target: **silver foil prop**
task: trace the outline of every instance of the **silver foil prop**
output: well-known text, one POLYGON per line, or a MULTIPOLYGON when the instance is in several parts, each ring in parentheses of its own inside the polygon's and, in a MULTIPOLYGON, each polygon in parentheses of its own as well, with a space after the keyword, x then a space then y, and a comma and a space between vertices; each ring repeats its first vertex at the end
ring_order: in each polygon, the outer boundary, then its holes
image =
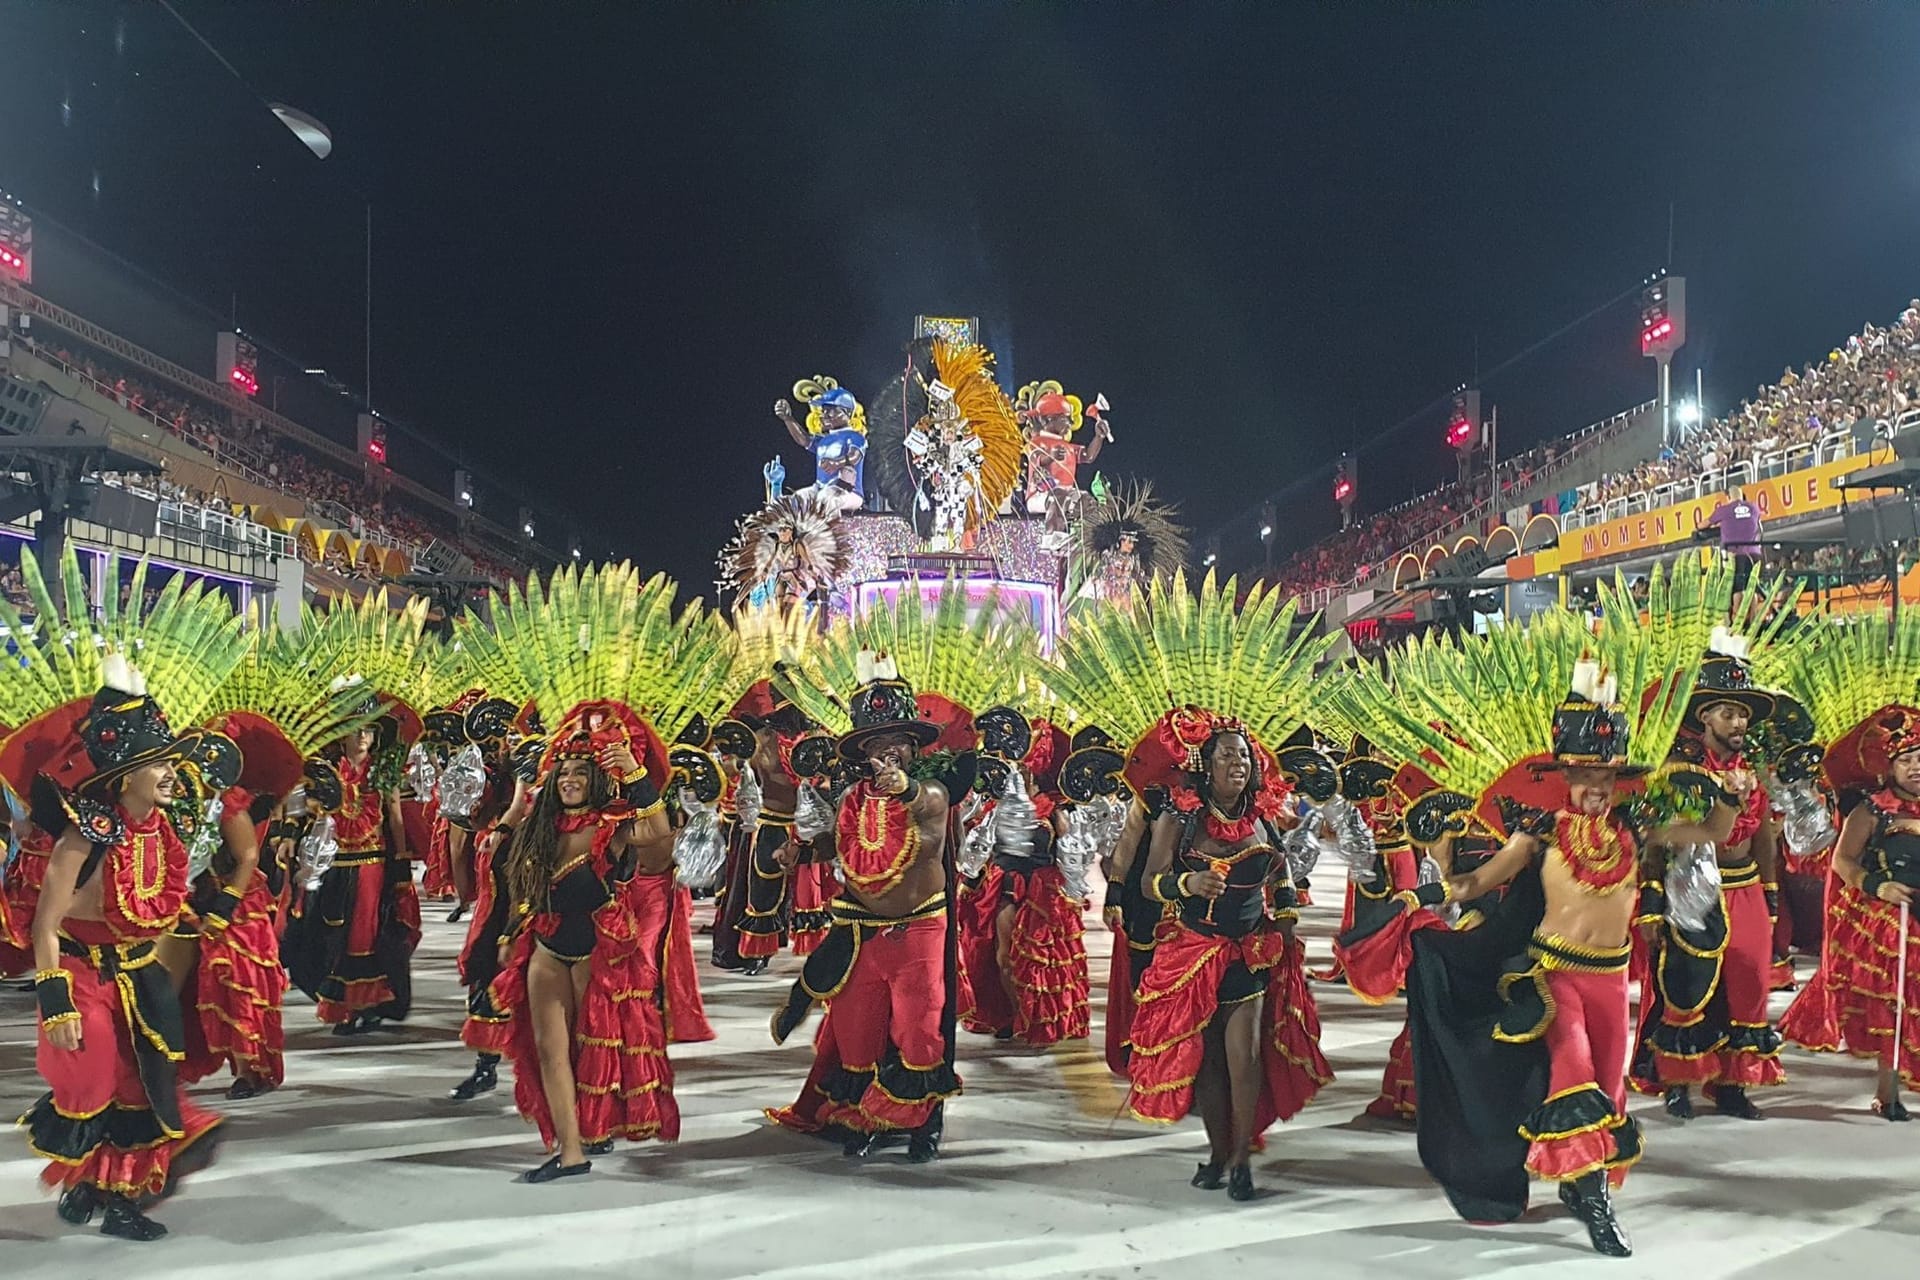
POLYGON ((725 864, 726 850, 716 806, 702 804, 690 789, 682 788, 679 799, 687 819, 675 836, 674 853, 677 881, 693 890, 705 890, 717 883, 725 864))
POLYGON ((1310 811, 1298 825, 1284 833, 1281 840, 1281 850, 1288 864, 1288 881, 1293 882, 1310 873, 1319 856, 1318 842, 1315 830, 1319 825, 1319 816, 1310 811))
POLYGON ((223 839, 218 824, 224 807, 219 796, 214 796, 206 802, 192 840, 188 846, 188 878, 190 882, 209 869, 223 839))
POLYGON ((1712 913, 1722 904, 1721 876, 1715 846, 1710 842, 1673 846, 1670 852, 1665 882, 1667 903, 1666 920, 1675 927, 1690 932, 1703 932, 1712 913))
POLYGON ((1099 854, 1097 831, 1099 816, 1083 806, 1072 806, 1066 815, 1067 831, 1055 843, 1056 863, 1062 874, 1069 897, 1084 899, 1087 895, 1089 871, 1099 854))
POLYGON ((310 891, 318 889, 324 875, 332 866, 337 857, 339 847, 333 818, 329 815, 323 815, 313 822, 308 831, 300 840, 297 847, 298 865, 304 887, 310 891))
POLYGON ((1024 776, 1017 768, 1009 772, 1008 780, 993 814, 994 836, 993 850, 995 854, 1024 859, 1032 859, 1038 820, 1037 812, 1028 793, 1024 776))
POLYGON ((814 785, 803 782, 797 790, 794 829, 795 836, 801 843, 808 843, 834 829, 836 818, 834 811, 828 804, 814 785))
POLYGON ((967 830, 956 858, 956 868, 960 875, 970 879, 978 875, 991 859, 994 845, 997 809, 967 830))
POLYGON ((1813 779, 1806 779, 1780 787, 1772 795, 1783 815, 1782 834, 1788 846, 1795 854, 1804 857, 1818 853, 1832 846, 1838 835, 1832 814, 1813 779))
POLYGON ((422 800, 433 795, 438 770, 431 755, 423 743, 416 742, 409 750, 404 767, 404 783, 411 796, 422 800))
POLYGON ((743 765, 738 777, 734 801, 735 814, 740 828, 749 832, 756 832, 763 799, 762 790, 751 767, 743 765))
POLYGON ((1097 858, 1108 858, 1116 852, 1119 842, 1125 831, 1129 808, 1128 803, 1114 796, 1103 796, 1097 798, 1084 808, 1092 809, 1097 858))
POLYGON ((469 818, 478 805, 486 784, 485 764, 478 745, 467 744, 451 757, 438 776, 438 798, 442 814, 456 818, 469 818))

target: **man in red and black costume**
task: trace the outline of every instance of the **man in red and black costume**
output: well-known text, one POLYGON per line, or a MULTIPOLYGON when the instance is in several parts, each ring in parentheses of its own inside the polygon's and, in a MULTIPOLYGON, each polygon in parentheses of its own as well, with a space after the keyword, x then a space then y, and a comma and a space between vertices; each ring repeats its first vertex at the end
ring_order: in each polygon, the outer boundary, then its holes
POLYGON ((789 939, 796 955, 809 955, 824 939, 828 925, 827 904, 831 897, 831 865, 798 857, 795 821, 802 781, 789 759, 794 745, 819 729, 802 712, 763 681, 736 707, 732 718, 752 730, 755 744, 748 763, 760 796, 757 821, 750 834, 741 833, 737 854, 731 858, 726 889, 715 924, 713 958, 715 966, 753 976, 764 972, 773 957, 789 939))
POLYGON ((400 766, 408 743, 419 734, 418 717, 397 703, 375 728, 353 732, 323 753, 340 780, 343 801, 334 819, 338 853, 317 889, 306 893, 284 939, 283 953, 292 982, 316 1000, 318 1018, 343 1036, 365 1033, 387 1020, 404 1020, 411 1010, 411 958, 420 938, 420 914, 399 800, 400 766))
MULTIPOLYGON (((505 832, 498 824, 521 821, 532 808, 531 786, 546 739, 530 733, 515 735, 516 709, 504 699, 481 699, 465 711, 460 733, 480 751, 485 773, 481 794, 467 813, 451 812, 444 798, 441 808, 453 878, 470 897, 474 912, 457 962, 459 975, 467 990, 467 1013, 461 1029, 462 1043, 477 1055, 470 1075, 450 1090, 452 1101, 468 1101, 497 1087, 497 1066, 507 1050, 509 1016, 494 1006, 488 989, 498 973, 498 940, 507 930, 510 915, 503 882, 504 864, 498 856, 505 832)), ((464 808, 463 796, 451 808, 464 808)))
POLYGON ((773 1122, 796 1131, 839 1138, 851 1157, 867 1156, 883 1134, 906 1133, 911 1162, 936 1160, 943 1131, 943 1102, 962 1090, 954 1065, 957 936, 949 906, 955 887, 952 799, 971 787, 972 756, 941 778, 926 753, 943 731, 921 715, 914 693, 888 662, 862 655, 861 685, 850 705, 853 728, 839 743, 843 761, 859 775, 840 801, 835 839, 844 892, 832 903, 833 926, 772 1021, 773 1039, 783 1044, 817 1002, 829 1008, 815 1041, 815 1063, 794 1104, 767 1112, 773 1122))
MULTIPOLYGON (((1634 1086, 1649 1093, 1664 1089, 1666 1112, 1683 1121, 1694 1116, 1689 1086, 1706 1086, 1719 1114, 1752 1120, 1762 1115, 1745 1090, 1780 1084, 1785 1077, 1778 1058, 1781 1041, 1768 1016, 1779 867, 1777 833, 1766 788, 1754 786, 1728 837, 1716 846, 1652 846, 1644 857, 1641 904, 1635 919, 1650 944, 1653 982, 1647 984, 1634 1067, 1634 1086)), ((1774 696, 1753 687, 1749 665, 1738 655, 1710 652, 1702 663, 1673 759, 1720 775, 1754 772, 1744 753, 1749 730, 1774 713, 1774 696)))
POLYGON ((995 848, 977 881, 962 892, 959 910, 964 970, 972 1003, 960 1015, 967 1031, 1044 1046, 1090 1034, 1089 983, 1081 899, 1072 895, 1058 855, 1068 825, 1057 786, 1069 743, 1066 733, 1046 720, 1030 721, 1010 707, 995 707, 980 714, 974 724, 982 735, 982 777, 989 762, 995 764, 1002 788, 987 788, 997 795, 1018 771, 1022 801, 990 800, 995 848), (1010 821, 1028 824, 1024 830, 1010 830, 1010 821))
MULTIPOLYGON (((1597 1253, 1630 1257, 1631 1245, 1616 1219, 1609 1193, 1642 1154, 1638 1125, 1626 1111, 1625 1063, 1630 1039, 1628 970, 1639 835, 1614 804, 1619 780, 1646 772, 1626 762, 1629 722, 1593 663, 1581 662, 1552 722, 1553 757, 1521 761, 1491 790, 1483 809, 1496 810, 1510 838, 1475 870, 1397 896, 1409 908, 1372 940, 1400 950, 1407 969, 1411 1034, 1419 1091, 1419 1154, 1462 1218, 1477 1222, 1510 1222, 1526 1211, 1528 1175, 1559 1183, 1561 1200, 1585 1226, 1597 1253), (1467 900, 1491 904, 1484 926, 1452 931, 1429 909, 1467 900), (1564 777, 1565 801, 1554 799, 1553 774, 1564 777)), ((1670 822, 1652 833, 1667 843, 1724 840, 1742 804, 1705 776, 1698 777, 1713 806, 1705 823, 1670 822)), ((1723 779, 1742 798, 1755 782, 1736 770, 1723 779)))
MULTIPOLYGON (((138 673, 116 656, 106 662, 107 681, 77 729, 85 753, 34 784, 35 821, 56 837, 32 929, 40 1026, 36 1065, 51 1089, 22 1119, 34 1151, 51 1162, 41 1178, 61 1191, 59 1216, 78 1226, 104 1210, 103 1233, 143 1242, 161 1237, 166 1229, 141 1212, 188 1171, 185 1156, 221 1122, 186 1099, 177 1079, 187 1035, 180 1001, 154 950, 180 917, 189 893, 188 853, 163 811, 173 795, 176 765, 204 749, 197 730, 176 738, 138 673)), ((217 920, 238 900, 223 894, 206 913, 217 920)))

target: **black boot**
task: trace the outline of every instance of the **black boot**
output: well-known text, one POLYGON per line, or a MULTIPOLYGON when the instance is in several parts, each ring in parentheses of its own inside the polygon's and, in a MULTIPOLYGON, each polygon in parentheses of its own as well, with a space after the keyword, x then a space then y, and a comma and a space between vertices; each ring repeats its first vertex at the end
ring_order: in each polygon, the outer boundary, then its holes
POLYGON ((872 1154, 877 1141, 877 1135, 873 1134, 855 1133, 843 1143, 843 1155, 850 1159, 864 1160, 872 1154))
POLYGON ((1762 1112, 1747 1096, 1743 1087, 1722 1085, 1714 1088, 1714 1099, 1717 1112, 1724 1116, 1749 1120, 1762 1119, 1762 1112))
POLYGON ((1667 1114, 1678 1120, 1685 1121, 1695 1118, 1689 1089, 1686 1085, 1668 1087, 1665 1093, 1664 1104, 1667 1114))
POLYGON ((482 1053, 477 1055, 475 1067, 469 1076, 450 1091, 450 1096, 453 1100, 462 1102, 469 1101, 482 1094, 493 1090, 497 1085, 497 1065, 500 1059, 497 1055, 482 1053))
POLYGON ((1889 1122, 1907 1122, 1912 1118, 1897 1094, 1892 1099, 1885 1101, 1876 1099, 1873 1105, 1873 1112, 1889 1122))
POLYGON ((100 1204, 100 1194, 96 1187, 89 1183, 81 1183, 68 1188, 59 1198, 57 1212, 61 1219, 73 1225, 86 1225, 91 1221, 100 1204))
POLYGON ((1616 1219, 1610 1198, 1606 1171, 1597 1171, 1570 1183, 1561 1183, 1561 1199, 1588 1230, 1591 1244, 1596 1252, 1609 1257, 1629 1257, 1633 1254, 1630 1241, 1616 1219))
POLYGON ((936 1103, 928 1119, 910 1133, 907 1159, 910 1163, 921 1164, 930 1163, 938 1158, 940 1142, 943 1135, 943 1103, 936 1103))
POLYGON ((1238 1202, 1246 1202, 1257 1198, 1249 1164, 1240 1164, 1232 1167, 1228 1173, 1228 1194, 1231 1199, 1238 1202))
POLYGON ((142 1242, 156 1240, 168 1234, 165 1227, 142 1213, 132 1201, 121 1195, 107 1195, 105 1199, 105 1212, 101 1234, 142 1242))

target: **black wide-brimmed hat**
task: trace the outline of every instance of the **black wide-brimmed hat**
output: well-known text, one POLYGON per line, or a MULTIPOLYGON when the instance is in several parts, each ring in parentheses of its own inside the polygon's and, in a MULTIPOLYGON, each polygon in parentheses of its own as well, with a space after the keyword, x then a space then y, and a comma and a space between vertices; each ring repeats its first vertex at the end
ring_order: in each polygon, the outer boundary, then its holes
POLYGON ((1697 732, 1703 728, 1701 717, 1706 708, 1719 703, 1732 703, 1746 709, 1750 722, 1757 723, 1772 716, 1777 704, 1775 695, 1754 685, 1750 666, 1743 656, 1721 652, 1709 652, 1702 661, 1685 713, 1684 726, 1697 732))
MULTIPOLYGON (((98 800, 111 801, 116 784, 134 772, 157 763, 179 764, 196 758, 203 749, 207 735, 197 728, 174 734, 159 703, 146 690, 144 677, 121 656, 112 654, 103 665, 105 682, 76 726, 76 732, 94 771, 74 787, 76 792, 98 800)), ((229 749, 232 742, 221 739, 229 749)))
POLYGON ((921 717, 914 690, 898 673, 890 659, 873 659, 863 653, 860 664, 862 681, 849 703, 849 713, 853 728, 839 740, 839 753, 848 760, 865 760, 867 745, 876 739, 904 734, 912 738, 921 751, 931 747, 941 736, 940 728, 921 717))

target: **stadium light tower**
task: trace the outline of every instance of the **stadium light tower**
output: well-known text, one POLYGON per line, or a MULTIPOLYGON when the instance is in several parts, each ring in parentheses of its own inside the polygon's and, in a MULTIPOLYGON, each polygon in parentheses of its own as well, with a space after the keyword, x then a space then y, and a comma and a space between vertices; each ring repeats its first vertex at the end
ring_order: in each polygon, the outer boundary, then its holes
POLYGON ((1462 387, 1453 396, 1446 434, 1446 443, 1456 451, 1459 469, 1459 484, 1464 488, 1471 475, 1474 454, 1486 444, 1485 428, 1481 415, 1481 399, 1479 390, 1462 387))
POLYGON ((1671 364, 1673 355, 1684 345, 1686 337, 1686 279, 1661 271, 1648 279, 1642 287, 1640 298, 1640 343, 1643 356, 1656 360, 1658 371, 1658 400, 1661 408, 1664 444, 1673 444, 1675 420, 1671 394, 1671 364))
POLYGON ((1357 496, 1357 486, 1358 468, 1357 459, 1350 455, 1343 455, 1337 466, 1332 496, 1341 509, 1342 531, 1352 527, 1352 509, 1357 496))

